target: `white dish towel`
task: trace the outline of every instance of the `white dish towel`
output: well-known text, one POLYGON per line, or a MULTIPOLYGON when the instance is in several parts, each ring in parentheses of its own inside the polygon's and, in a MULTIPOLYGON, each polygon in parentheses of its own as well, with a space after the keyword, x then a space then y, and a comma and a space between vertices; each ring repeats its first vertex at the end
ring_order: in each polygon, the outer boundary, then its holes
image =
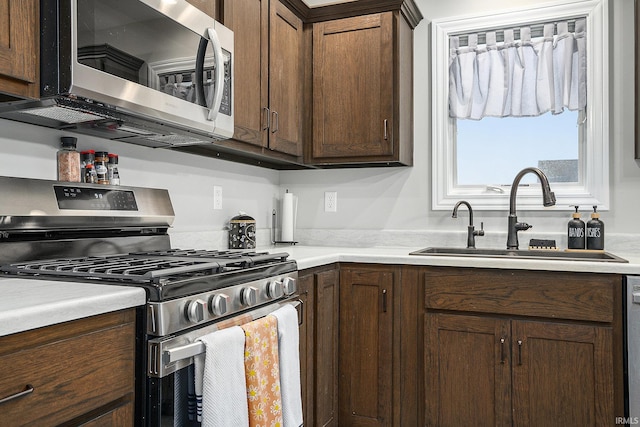
POLYGON ((226 427, 233 426, 241 427, 249 425, 246 385, 244 367, 244 353, 245 335, 243 330, 238 326, 233 326, 204 336, 198 339, 204 343, 206 350, 205 354, 195 356, 195 377, 196 395, 202 394, 202 427, 226 427))
POLYGON ((284 427, 298 427, 303 425, 302 403, 301 394, 299 350, 299 338, 298 315, 297 311, 292 305, 288 304, 273 312, 278 322, 278 335, 280 378, 284 427))

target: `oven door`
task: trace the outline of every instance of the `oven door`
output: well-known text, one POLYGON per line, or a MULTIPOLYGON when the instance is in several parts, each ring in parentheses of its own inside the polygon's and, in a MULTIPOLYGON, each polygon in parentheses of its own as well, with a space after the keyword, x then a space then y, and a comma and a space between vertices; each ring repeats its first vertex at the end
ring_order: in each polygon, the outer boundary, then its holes
POLYGON ((295 297, 264 306, 198 329, 183 334, 149 340, 147 347, 148 353, 147 376, 147 426, 199 426, 195 418, 196 410, 196 404, 193 380, 194 356, 205 352, 204 345, 197 339, 203 336, 221 329, 237 325, 241 325, 268 315, 287 304, 292 304, 298 311, 298 318, 302 319, 302 302, 295 297))

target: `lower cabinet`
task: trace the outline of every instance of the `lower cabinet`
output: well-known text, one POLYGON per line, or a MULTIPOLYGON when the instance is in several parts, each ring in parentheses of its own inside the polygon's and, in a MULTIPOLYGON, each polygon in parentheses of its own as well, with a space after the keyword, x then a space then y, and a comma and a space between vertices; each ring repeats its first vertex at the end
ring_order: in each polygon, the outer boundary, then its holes
POLYGON ((443 267, 429 267, 343 263, 300 272, 300 290, 308 300, 304 384, 305 425, 314 426, 545 426, 595 426, 614 425, 617 417, 624 417, 623 287, 621 275, 603 274, 443 267))
POLYGON ((314 330, 313 338, 306 338, 306 360, 307 372, 302 381, 307 390, 303 392, 305 426, 390 426, 417 425, 418 377, 421 368, 418 362, 418 328, 420 315, 415 282, 399 287, 402 268, 397 266, 361 264, 337 264, 332 266, 301 271, 299 278, 301 296, 314 304, 305 317, 314 327, 306 326, 307 334, 314 330), (411 372, 409 379, 406 372, 411 372))
POLYGON ((425 298, 425 426, 456 426, 460 425, 493 426, 529 425, 534 426, 596 426, 613 425, 616 416, 623 416, 622 338, 616 331, 621 331, 622 282, 620 276, 599 274, 435 268, 423 271, 425 298))
POLYGON ((21 426, 26 425, 49 426, 61 425, 108 426, 134 426, 135 337, 135 309, 129 309, 15 334, 0 338, 0 417, 2 426, 21 426))
POLYGON ((393 400, 393 315, 394 311, 393 302, 396 277, 395 271, 386 267, 358 267, 346 266, 340 270, 339 349, 339 415, 340 425, 359 426, 392 426, 393 400))
POLYGON ((301 297, 307 300, 305 315, 307 337, 300 340, 306 342, 304 354, 301 347, 301 375, 303 402, 303 411, 305 426, 338 426, 338 340, 339 272, 337 264, 301 271, 298 280, 301 297))

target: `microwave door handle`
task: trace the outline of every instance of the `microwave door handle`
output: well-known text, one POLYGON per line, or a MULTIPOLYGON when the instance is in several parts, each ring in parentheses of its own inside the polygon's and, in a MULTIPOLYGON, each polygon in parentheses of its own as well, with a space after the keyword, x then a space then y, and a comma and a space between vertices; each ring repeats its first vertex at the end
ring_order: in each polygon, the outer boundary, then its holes
POLYGON ((215 58, 216 70, 216 77, 214 91, 214 100, 213 105, 209 112, 208 119, 210 121, 214 121, 219 111, 222 101, 224 86, 224 78, 225 74, 224 65, 224 57, 221 44, 217 34, 214 28, 207 28, 207 33, 212 44, 215 58))
POLYGON ((200 40, 196 57, 195 74, 196 103, 201 106, 207 107, 206 102, 206 98, 204 88, 204 61, 206 53, 206 49, 208 42, 206 38, 201 38, 200 40))

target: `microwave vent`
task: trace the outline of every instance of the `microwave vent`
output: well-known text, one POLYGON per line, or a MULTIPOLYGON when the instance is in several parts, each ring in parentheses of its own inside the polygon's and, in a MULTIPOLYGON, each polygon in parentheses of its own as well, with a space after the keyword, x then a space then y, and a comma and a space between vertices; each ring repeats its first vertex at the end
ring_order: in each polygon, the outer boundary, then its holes
POLYGON ((59 121, 63 123, 72 124, 100 120, 104 119, 104 117, 88 112, 76 110, 58 106, 46 107, 23 110, 19 111, 19 114, 31 115, 59 121))
POLYGON ((185 135, 173 134, 169 134, 165 135, 156 135, 149 137, 144 138, 153 141, 163 143, 170 146, 187 145, 200 144, 209 141, 202 140, 204 139, 185 135))

